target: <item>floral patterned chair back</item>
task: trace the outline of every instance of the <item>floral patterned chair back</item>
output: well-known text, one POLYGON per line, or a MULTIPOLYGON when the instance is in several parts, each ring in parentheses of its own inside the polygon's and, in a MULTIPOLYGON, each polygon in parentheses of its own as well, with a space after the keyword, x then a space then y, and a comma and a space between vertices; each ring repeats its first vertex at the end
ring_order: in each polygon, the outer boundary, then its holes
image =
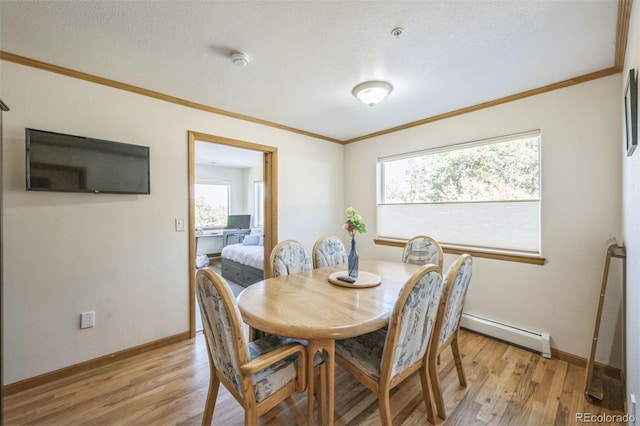
POLYGON ((445 288, 440 311, 438 315, 434 337, 437 343, 429 356, 429 374, 437 410, 439 418, 446 419, 446 409, 438 372, 436 367, 439 362, 441 352, 446 348, 451 347, 454 363, 461 386, 467 386, 458 341, 458 337, 462 312, 466 295, 472 274, 472 256, 463 253, 449 268, 445 277, 445 288))
POLYGON ((312 269, 311 259, 306 249, 300 242, 293 240, 285 240, 275 246, 271 253, 270 259, 270 263, 272 270, 272 276, 275 277, 292 274, 300 272, 308 271, 312 269))
POLYGON ((444 287, 444 283, 440 271, 431 266, 420 270, 410 279, 403 289, 392 314, 386 339, 385 346, 393 351, 393 355, 383 359, 382 370, 384 371, 386 362, 391 372, 390 376, 392 380, 413 365, 424 360, 434 327, 444 287))
POLYGON ((329 236, 318 239, 314 245, 312 252, 313 268, 319 268, 342 264, 347 263, 347 255, 346 250, 341 240, 335 236, 329 236))
POLYGON ((449 289, 439 341, 440 345, 444 344, 454 333, 459 327, 464 303, 472 274, 472 256, 465 254, 459 257, 449 268, 445 277, 449 289))
POLYGON ((436 240, 427 236, 417 236, 410 239, 406 244, 403 251, 402 260, 404 263, 419 264, 417 265, 433 264, 438 265, 442 272, 443 264, 443 250, 436 240))
POLYGON ((275 405, 296 392, 303 392, 305 387, 306 349, 303 345, 290 339, 274 336, 269 336, 249 342, 244 339, 241 328, 241 315, 232 292, 225 280, 210 269, 202 269, 197 272, 197 289, 196 293, 201 313, 210 367, 210 382, 202 424, 211 424, 220 382, 224 385, 245 410, 245 424, 255 424, 257 417, 275 405), (257 366, 252 365, 257 358, 262 361, 257 366))
POLYGON ((444 287, 443 279, 440 271, 436 265, 426 265, 417 270, 402 288, 391 315, 389 326, 357 337, 336 341, 336 360, 339 364, 378 396, 382 425, 391 425, 391 421, 389 393, 393 388, 416 372, 420 372, 423 394, 429 420, 433 424, 434 418, 427 378, 427 362, 430 351, 437 343, 433 337, 437 317, 444 287))
POLYGON ((208 269, 198 270, 197 277, 197 297, 202 316, 203 330, 209 349, 209 353, 216 370, 224 376, 238 394, 243 395, 239 366, 247 362, 248 356, 245 346, 237 343, 243 339, 238 319, 241 315, 235 303, 235 297, 227 284, 218 276, 208 269))

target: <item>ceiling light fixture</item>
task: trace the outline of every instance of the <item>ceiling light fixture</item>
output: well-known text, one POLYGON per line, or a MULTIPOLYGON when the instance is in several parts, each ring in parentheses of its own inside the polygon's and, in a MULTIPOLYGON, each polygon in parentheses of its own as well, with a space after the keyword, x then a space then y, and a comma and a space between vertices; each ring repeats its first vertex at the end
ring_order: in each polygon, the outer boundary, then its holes
POLYGON ((231 61, 236 65, 241 66, 245 66, 249 64, 249 58, 246 54, 239 52, 233 52, 231 56, 231 61))
POLYGON ((361 83, 354 87, 352 92, 355 97, 364 103, 372 107, 385 99, 392 90, 391 84, 383 81, 370 81, 361 83))

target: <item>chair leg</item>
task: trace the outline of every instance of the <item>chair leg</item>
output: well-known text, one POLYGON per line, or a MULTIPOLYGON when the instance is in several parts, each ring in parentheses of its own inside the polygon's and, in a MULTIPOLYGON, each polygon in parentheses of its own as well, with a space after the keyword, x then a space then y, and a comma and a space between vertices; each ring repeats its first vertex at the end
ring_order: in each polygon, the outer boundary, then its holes
POLYGON ((435 424, 435 416, 433 404, 433 400, 431 394, 431 386, 429 382, 427 368, 425 365, 419 371, 421 382, 424 400, 426 408, 427 416, 428 421, 432 424, 435 424))
POLYGON ((220 382, 216 375, 212 374, 210 378, 210 382, 205 405, 202 422, 202 426, 207 426, 211 425, 212 420, 217 398, 220 382))
POLYGON ((438 416, 444 420, 446 419, 446 411, 439 377, 437 365, 434 358, 429 364, 429 376, 431 384, 431 388, 433 392, 438 415, 438 416))
POLYGON ((458 376, 459 380, 461 386, 466 387, 467 385, 466 379, 463 367, 458 344, 458 335, 457 330, 451 342, 451 347, 453 355, 454 361, 458 376))
POLYGON ((256 426, 257 424, 257 414, 255 404, 252 408, 246 407, 245 410, 245 426, 256 426))
POLYGON ((380 390, 378 395, 379 407, 381 419, 382 426, 392 426, 392 420, 390 406, 389 389, 385 389, 381 391, 380 390))
POLYGON ((248 337, 248 341, 254 341, 260 338, 266 337, 266 333, 262 331, 249 326, 248 337))

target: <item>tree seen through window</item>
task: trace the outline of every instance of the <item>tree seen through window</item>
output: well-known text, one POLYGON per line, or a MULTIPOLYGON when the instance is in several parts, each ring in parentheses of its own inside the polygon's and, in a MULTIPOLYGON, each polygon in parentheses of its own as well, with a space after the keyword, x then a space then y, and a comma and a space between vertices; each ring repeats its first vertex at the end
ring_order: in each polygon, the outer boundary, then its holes
POLYGON ((394 160, 382 163, 384 168, 383 189, 383 204, 494 201, 539 200, 539 136, 502 142, 436 152, 408 158, 394 160))
POLYGON ((226 226, 229 209, 229 185, 225 184, 195 184, 195 218, 196 226, 201 227, 222 227, 226 226))

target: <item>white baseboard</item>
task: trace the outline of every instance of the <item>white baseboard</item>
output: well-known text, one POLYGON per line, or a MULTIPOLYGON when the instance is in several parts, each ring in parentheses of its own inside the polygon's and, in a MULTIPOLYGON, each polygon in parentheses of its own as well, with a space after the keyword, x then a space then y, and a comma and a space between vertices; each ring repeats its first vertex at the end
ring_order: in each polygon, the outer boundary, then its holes
POLYGON ((544 333, 527 330, 471 314, 463 313, 461 321, 461 327, 473 331, 522 347, 538 352, 543 356, 551 359, 550 336, 548 333, 544 333))

